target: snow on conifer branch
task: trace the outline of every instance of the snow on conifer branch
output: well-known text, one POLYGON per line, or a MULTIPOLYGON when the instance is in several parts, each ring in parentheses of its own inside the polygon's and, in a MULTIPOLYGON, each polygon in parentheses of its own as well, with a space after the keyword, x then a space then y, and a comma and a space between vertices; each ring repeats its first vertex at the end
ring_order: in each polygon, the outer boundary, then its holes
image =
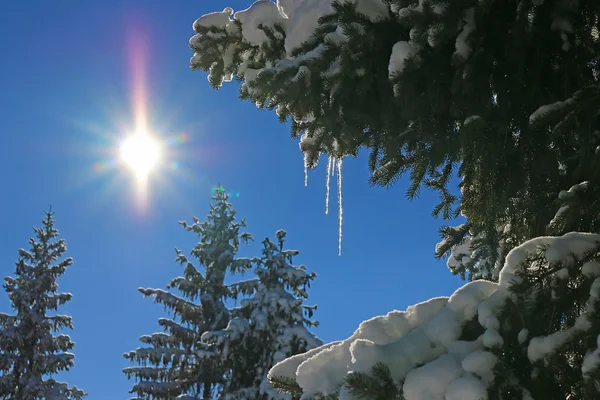
POLYGON ((561 237, 540 237, 518 246, 509 253, 497 283, 482 281, 471 282, 458 289, 451 297, 440 297, 363 322, 348 340, 328 344, 283 361, 268 372, 271 379, 281 383, 280 387, 302 392, 303 397, 342 394, 358 390, 363 392, 366 399, 395 398, 400 388, 404 400, 415 400, 424 398, 472 400, 500 398, 511 393, 527 393, 530 398, 548 398, 558 394, 579 398, 596 398, 600 393, 592 381, 599 378, 597 338, 600 334, 600 268, 600 234, 570 233, 561 237), (571 302, 563 302, 565 290, 571 292, 571 302), (539 372, 532 377, 521 372, 534 369, 539 372), (560 371, 566 366, 571 369, 568 375, 560 371))
MULTIPOLYGON (((233 78, 242 82, 240 96, 262 108, 275 109, 280 122, 290 121, 293 137, 299 139, 304 158, 305 183, 309 168, 315 168, 322 153, 336 159, 357 155, 361 147, 370 150, 371 183, 384 186, 394 184, 405 173, 411 174, 408 193, 412 198, 423 185, 439 193, 442 200, 433 213, 451 219, 459 209, 467 212, 477 240, 486 241, 480 253, 488 252, 493 260, 471 265, 473 275, 490 276, 478 267, 495 268, 505 254, 498 254, 497 225, 511 225, 511 239, 517 243, 546 233, 546 224, 553 217, 545 210, 557 192, 580 182, 598 180, 593 171, 598 171, 600 146, 597 123, 598 105, 598 64, 594 54, 598 43, 597 23, 600 9, 595 2, 516 2, 502 7, 495 1, 470 2, 385 0, 305 0, 293 1, 257 1, 237 13, 230 9, 200 17, 194 25, 192 68, 208 71, 211 84, 216 87, 233 78), (463 196, 454 196, 451 190, 455 171, 464 189, 463 196), (504 41, 495 40, 509 30, 512 34, 504 41), (576 63, 571 54, 583 54, 576 63), (526 82, 515 86, 508 82, 526 82)), ((593 231, 591 224, 577 230, 593 231)))

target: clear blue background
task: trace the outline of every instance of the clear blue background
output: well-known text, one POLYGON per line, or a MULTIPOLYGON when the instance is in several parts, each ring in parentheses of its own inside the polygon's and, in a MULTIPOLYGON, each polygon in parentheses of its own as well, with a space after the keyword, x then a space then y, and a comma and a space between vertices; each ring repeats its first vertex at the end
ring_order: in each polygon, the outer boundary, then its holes
MULTIPOLYGON (((343 174, 344 218, 343 255, 337 256, 337 199, 333 186, 330 214, 324 216, 325 164, 310 172, 308 187, 304 187, 302 156, 295 141, 290 140, 288 127, 278 124, 276 116, 237 99, 237 84, 226 85, 218 92, 209 87, 205 73, 189 70, 191 25, 198 16, 230 6, 237 10, 248 7, 250 1, 95 1, 4 1, 0 5, 0 205, 0 274, 13 274, 18 248, 23 247, 50 204, 56 213, 57 224, 76 263, 59 282, 61 290, 73 293, 73 300, 60 311, 73 315, 76 367, 63 378, 89 392, 89 400, 125 399, 131 384, 120 370, 129 365, 121 354, 138 347, 138 336, 158 331, 157 318, 165 315, 162 307, 141 296, 137 287, 163 287, 182 271, 174 261, 174 246, 189 252, 195 241, 176 222, 206 215, 213 185, 220 183, 240 197, 232 200, 240 217, 244 215, 258 243, 241 254, 257 254, 260 240, 281 228, 288 230, 288 245, 301 251, 296 262, 319 274, 310 292, 311 302, 320 305, 315 317, 322 323, 316 332, 325 342, 348 337, 363 320, 437 296, 451 294, 460 283, 433 254, 441 221, 430 218, 430 211, 437 199, 434 193, 422 192, 419 200, 410 202, 405 199, 406 180, 401 180, 391 189, 369 187, 366 156, 345 160, 343 174), (149 126, 164 142, 185 131, 189 136, 187 143, 170 145, 167 162, 179 162, 179 169, 161 168, 151 184, 149 202, 145 210, 137 204, 132 175, 119 167, 110 167, 120 138, 127 134, 123 127, 133 125, 131 69, 133 60, 130 38, 148 47, 145 63, 149 126), (93 168, 99 163, 109 167, 99 171, 93 168)), ((0 312, 10 312, 7 296, 1 295, 0 312)))

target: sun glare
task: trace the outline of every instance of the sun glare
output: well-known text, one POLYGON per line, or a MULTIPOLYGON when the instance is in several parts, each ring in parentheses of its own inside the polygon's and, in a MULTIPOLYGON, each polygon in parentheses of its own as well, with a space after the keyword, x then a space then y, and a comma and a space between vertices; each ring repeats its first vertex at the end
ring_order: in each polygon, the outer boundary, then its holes
POLYGON ((159 161, 160 155, 160 149, 158 144, 151 136, 144 132, 138 132, 133 135, 125 139, 122 144, 120 149, 121 157, 124 162, 135 174, 138 179, 142 179, 146 178, 159 161))

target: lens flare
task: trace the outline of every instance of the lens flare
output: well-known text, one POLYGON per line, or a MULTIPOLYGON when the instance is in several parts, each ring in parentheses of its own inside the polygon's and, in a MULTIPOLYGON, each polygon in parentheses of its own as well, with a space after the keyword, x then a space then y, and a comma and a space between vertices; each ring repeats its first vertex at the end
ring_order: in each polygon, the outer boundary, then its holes
POLYGON ((174 135, 174 137, 172 139, 171 144, 176 145, 181 145, 186 143, 189 142, 189 134, 185 133, 181 133, 174 135))
MULTIPOLYGON (((215 185, 211 186, 211 194, 221 193, 225 193, 226 191, 222 186, 218 185, 215 185)), ((240 197, 240 193, 239 192, 227 191, 227 194, 229 198, 233 198, 234 197, 238 198, 240 197)))
POLYGON ((98 161, 94 163, 92 167, 93 169, 96 173, 103 173, 108 171, 108 170, 112 169, 113 165, 110 161, 98 161))

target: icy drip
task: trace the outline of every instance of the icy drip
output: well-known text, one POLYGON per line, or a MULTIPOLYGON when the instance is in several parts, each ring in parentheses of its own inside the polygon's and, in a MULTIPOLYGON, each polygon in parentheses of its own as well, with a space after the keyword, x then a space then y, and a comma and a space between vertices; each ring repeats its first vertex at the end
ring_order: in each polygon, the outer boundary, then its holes
POLYGON ((330 155, 328 159, 327 166, 326 185, 325 214, 328 214, 329 209, 330 189, 331 177, 334 176, 337 169, 338 207, 338 218, 339 222, 338 233, 338 255, 341 255, 342 239, 342 226, 343 218, 342 195, 342 158, 335 158, 334 156, 330 155))
POLYGON ((308 185, 308 164, 306 160, 306 156, 305 154, 304 169, 304 184, 306 188, 308 185))
MULTIPOLYGON (((343 210, 342 203, 342 157, 336 157, 330 154, 327 162, 326 185, 325 214, 328 214, 329 210, 329 206, 331 183, 331 177, 334 176, 337 169, 338 202, 338 218, 339 222, 338 231, 338 255, 341 255, 342 237, 343 210)), ((303 135, 300 145, 301 149, 304 153, 304 183, 306 187, 308 184, 308 168, 309 170, 307 149, 303 148, 302 144, 307 141, 307 137, 303 135)))
POLYGON ((325 213, 327 216, 329 208, 330 188, 330 177, 334 174, 335 170, 334 165, 334 157, 330 156, 329 155, 327 166, 326 186, 325 213))

